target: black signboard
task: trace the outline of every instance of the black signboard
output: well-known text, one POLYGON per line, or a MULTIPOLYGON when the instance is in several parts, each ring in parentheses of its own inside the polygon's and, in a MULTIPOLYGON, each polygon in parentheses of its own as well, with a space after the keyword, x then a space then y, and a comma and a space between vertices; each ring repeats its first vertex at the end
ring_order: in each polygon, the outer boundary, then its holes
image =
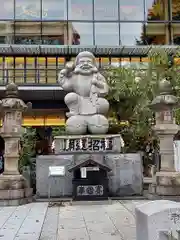
POLYGON ((111 138, 84 138, 80 139, 64 139, 64 147, 63 151, 70 152, 91 152, 91 151, 95 152, 112 151, 113 149, 113 139, 111 138))

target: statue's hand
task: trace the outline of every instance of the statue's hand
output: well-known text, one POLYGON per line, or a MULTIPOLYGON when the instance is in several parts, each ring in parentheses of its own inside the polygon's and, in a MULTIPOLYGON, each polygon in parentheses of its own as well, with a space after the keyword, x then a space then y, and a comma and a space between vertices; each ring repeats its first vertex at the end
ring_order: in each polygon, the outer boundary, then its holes
POLYGON ((62 69, 59 73, 59 77, 58 75, 59 81, 63 81, 61 80, 66 76, 67 72, 67 70, 66 69, 62 69))
POLYGON ((98 81, 97 78, 93 78, 92 81, 92 85, 96 85, 94 86, 98 85, 98 81))
POLYGON ((67 74, 67 70, 66 69, 62 69, 59 74, 59 77, 63 77, 67 74))
POLYGON ((70 61, 71 62, 67 62, 65 66, 65 68, 68 74, 69 73, 70 73, 74 71, 75 65, 74 67, 74 62, 70 61))
POLYGON ((62 82, 65 76, 66 77, 71 77, 74 69, 74 63, 72 62, 68 62, 67 64, 66 62, 65 68, 60 71, 59 76, 59 81, 61 81, 62 82))
POLYGON ((59 73, 58 77, 58 81, 60 85, 63 85, 65 81, 65 78, 67 74, 67 70, 66 69, 62 69, 59 73))

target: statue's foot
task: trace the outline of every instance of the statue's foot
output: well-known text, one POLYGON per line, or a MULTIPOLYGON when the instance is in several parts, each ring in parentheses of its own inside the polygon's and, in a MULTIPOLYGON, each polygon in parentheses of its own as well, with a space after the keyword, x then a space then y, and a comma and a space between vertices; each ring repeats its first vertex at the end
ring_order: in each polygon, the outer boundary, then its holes
POLYGON ((98 98, 97 103, 97 113, 102 115, 106 115, 108 113, 109 107, 109 103, 106 99, 102 98, 98 98))
POLYGON ((88 123, 88 129, 90 133, 95 134, 105 134, 107 133, 109 128, 109 124, 108 119, 104 116, 100 114, 95 114, 97 115, 89 116, 87 121, 88 123))
POLYGON ((71 116, 75 116, 79 114, 78 113, 70 111, 71 112, 66 113, 66 115, 69 119, 71 116))
POLYGON ((87 132, 87 124, 86 120, 84 116, 77 115, 75 116, 71 116, 66 122, 66 132, 69 134, 75 135, 79 135, 86 134, 87 132))

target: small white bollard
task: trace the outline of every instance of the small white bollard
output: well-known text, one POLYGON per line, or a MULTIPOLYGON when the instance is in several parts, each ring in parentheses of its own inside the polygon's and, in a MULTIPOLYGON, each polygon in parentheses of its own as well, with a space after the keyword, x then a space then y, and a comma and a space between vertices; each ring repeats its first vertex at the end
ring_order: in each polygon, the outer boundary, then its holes
POLYGON ((137 206, 135 210, 136 218, 136 240, 161 240, 159 238, 162 231, 168 232, 171 231, 176 231, 180 229, 180 203, 175 202, 166 200, 156 200, 158 201, 153 201, 137 206))

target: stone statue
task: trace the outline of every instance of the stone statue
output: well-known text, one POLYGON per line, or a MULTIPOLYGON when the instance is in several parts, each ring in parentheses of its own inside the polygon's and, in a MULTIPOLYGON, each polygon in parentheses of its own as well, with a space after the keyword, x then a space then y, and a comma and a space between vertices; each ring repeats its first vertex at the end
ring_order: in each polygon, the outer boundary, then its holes
POLYGON ((66 96, 64 100, 69 110, 67 114, 68 119, 66 123, 66 129, 69 134, 85 134, 88 132, 94 134, 103 134, 107 133, 109 127, 107 118, 105 116, 108 112, 109 108, 109 104, 107 100, 103 98, 108 92, 108 86, 106 81, 104 77, 99 73, 94 55, 92 53, 84 51, 84 52, 79 53, 74 62, 70 62, 66 64, 65 69, 61 70, 59 74, 59 83, 63 90, 69 92, 66 96))

